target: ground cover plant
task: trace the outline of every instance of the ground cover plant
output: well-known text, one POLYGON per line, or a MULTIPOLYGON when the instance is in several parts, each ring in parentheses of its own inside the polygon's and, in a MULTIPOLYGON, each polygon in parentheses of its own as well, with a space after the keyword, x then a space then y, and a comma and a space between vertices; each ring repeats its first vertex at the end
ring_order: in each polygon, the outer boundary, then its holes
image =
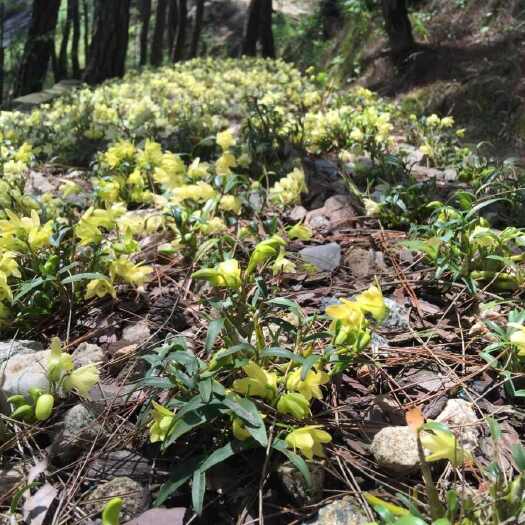
POLYGON ((498 206, 521 206, 520 172, 491 162, 465 147, 451 117, 416 116, 362 87, 339 91, 313 69, 304 74, 281 60, 198 59, 155 70, 131 74, 93 89, 85 87, 31 113, 0 112, 0 302, 2 378, 0 394, 1 473, 7 481, 0 502, 5 519, 27 519, 35 508, 51 523, 125 522, 156 507, 189 523, 303 523, 331 504, 359 523, 420 524, 518 523, 523 514, 525 453, 521 445, 525 317, 522 309, 524 231, 498 213, 498 206), (500 186, 487 185, 496 176, 500 186))

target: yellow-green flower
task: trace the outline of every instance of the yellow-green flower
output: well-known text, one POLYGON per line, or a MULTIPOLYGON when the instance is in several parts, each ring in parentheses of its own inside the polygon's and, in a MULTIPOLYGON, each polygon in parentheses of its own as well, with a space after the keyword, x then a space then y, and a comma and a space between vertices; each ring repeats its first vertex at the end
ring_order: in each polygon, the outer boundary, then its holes
POLYGON ((381 289, 378 286, 372 285, 368 289, 357 296, 355 302, 360 309, 365 313, 369 313, 379 322, 385 319, 388 312, 386 307, 381 289))
POLYGON ((225 211, 230 211, 238 215, 241 211, 242 206, 241 202, 239 198, 232 195, 224 195, 221 199, 219 205, 220 208, 225 211))
POLYGON ((364 198, 363 201, 365 208, 366 215, 369 217, 378 217, 381 211, 381 205, 377 202, 373 200, 368 198, 364 198))
POLYGON ((175 417, 174 413, 165 407, 154 401, 152 401, 153 406, 153 410, 151 413, 152 420, 149 425, 150 433, 150 442, 153 443, 164 441, 175 417))
POLYGON ((513 332, 510 338, 511 343, 515 345, 518 349, 517 355, 520 357, 525 357, 525 326, 519 324, 513 323, 509 323, 509 326, 516 328, 517 330, 513 332))
POLYGON ((300 223, 298 223, 288 230, 288 237, 291 239, 298 239, 303 241, 307 241, 311 239, 313 235, 312 230, 308 227, 300 223))
POLYGON ((47 375, 50 381, 59 381, 63 373, 70 372, 73 368, 73 361, 71 355, 66 352, 63 352, 61 342, 58 337, 54 337, 51 341, 50 350, 50 355, 47 362, 47 375))
POLYGON ((319 400, 323 398, 320 386, 329 382, 330 378, 328 374, 322 371, 309 370, 306 375, 304 380, 301 380, 301 368, 297 368, 289 374, 286 385, 288 390, 299 392, 309 401, 314 397, 319 400))
POLYGON ((282 413, 291 415, 299 419, 303 419, 311 414, 309 401, 302 393, 286 393, 280 397, 277 406, 277 410, 282 413))
POLYGON ((470 454, 462 448, 455 436, 451 431, 445 430, 434 429, 430 432, 425 431, 420 434, 421 443, 423 447, 431 452, 429 455, 425 456, 426 461, 432 462, 447 459, 455 466, 459 466, 463 464, 465 460, 470 454))
POLYGON ((235 417, 232 422, 232 428, 233 434, 235 438, 241 441, 244 441, 250 437, 250 433, 246 430, 245 426, 239 418, 235 417))
POLYGON ((241 278, 241 272, 239 264, 236 259, 230 259, 218 264, 215 268, 207 268, 196 271, 191 275, 195 279, 202 279, 206 280, 215 287, 224 288, 231 288, 236 289, 240 287, 242 283, 241 278))
POLYGON ((230 129, 217 133, 216 140, 217 144, 220 146, 223 151, 225 151, 235 144, 235 140, 230 129))
POLYGON ((109 269, 112 279, 119 277, 127 283, 137 286, 142 286, 149 279, 149 275, 153 272, 153 268, 149 266, 139 264, 135 264, 130 260, 124 256, 122 256, 111 262, 109 269))
POLYGON ((331 305, 326 308, 326 314, 336 321, 340 321, 353 330, 361 330, 364 326, 365 321, 362 309, 354 302, 344 299, 340 299, 340 303, 335 305, 331 305))
POLYGON ((285 247, 286 243, 279 235, 273 235, 273 236, 257 244, 252 252, 247 269, 247 275, 250 275, 257 267, 270 259, 279 255, 281 247, 285 247))
POLYGON ((53 409, 54 403, 54 397, 50 394, 43 394, 38 397, 35 406, 35 416, 38 421, 44 421, 48 419, 51 415, 53 409))
POLYGON ((85 365, 72 371, 64 380, 63 386, 65 391, 75 390, 80 396, 87 397, 89 392, 99 380, 99 372, 97 366, 93 363, 85 365))
POLYGON ((112 283, 107 279, 93 279, 87 284, 85 298, 87 300, 95 296, 101 298, 107 295, 110 295, 114 298, 116 298, 116 291, 112 283))
POLYGON ((285 439, 287 446, 296 450, 298 449, 306 458, 312 460, 314 456, 325 457, 323 446, 323 444, 331 442, 332 439, 329 433, 323 430, 323 425, 310 425, 292 431, 285 439))
POLYGON ((237 393, 269 400, 273 399, 275 397, 277 390, 277 374, 266 371, 254 362, 252 361, 243 367, 243 370, 248 377, 235 380, 233 383, 233 390, 237 393))

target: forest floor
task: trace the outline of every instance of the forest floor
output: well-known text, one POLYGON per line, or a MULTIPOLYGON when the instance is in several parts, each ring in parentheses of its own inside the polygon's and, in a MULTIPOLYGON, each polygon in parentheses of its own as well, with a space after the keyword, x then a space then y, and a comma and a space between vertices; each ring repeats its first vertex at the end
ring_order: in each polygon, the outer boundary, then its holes
POLYGON ((5 190, 10 199, 0 223, 3 274, 15 293, 1 296, 8 309, 0 351, 2 361, 0 500, 3 524, 23 517, 27 523, 96 524, 109 497, 121 496, 123 523, 265 523, 362 524, 373 521, 390 525, 411 513, 412 525, 430 523, 429 489, 423 481, 414 417, 430 423, 426 436, 445 436, 437 461, 428 458, 431 476, 452 524, 466 517, 476 524, 488 523, 497 514, 506 524, 522 515, 523 488, 511 492, 509 480, 522 480, 523 458, 517 452, 524 428, 522 339, 510 339, 523 329, 523 236, 519 221, 523 200, 518 173, 463 152, 451 122, 423 115, 415 123, 401 108, 366 91, 330 92, 279 61, 201 61, 130 77, 92 91, 82 90, 30 115, 3 114, 0 121, 6 155, 3 167, 17 183, 5 190), (308 440, 286 441, 295 430, 323 428, 315 459, 308 457, 308 440), (37 418, 34 386, 54 394, 56 403, 47 418, 37 418), (69 390, 73 368, 97 364, 100 380, 91 385, 93 369, 69 390), (304 396, 308 409, 282 407, 277 401, 291 394, 304 396), (56 335, 63 341, 59 361, 51 361, 48 346, 56 335), (249 377, 257 391, 242 390, 249 377), (234 258, 239 268, 220 266, 234 258), (513 195, 501 206, 500 194, 513 195), (63 374, 56 382, 53 365, 63 374), (34 159, 23 142, 32 143, 34 159))

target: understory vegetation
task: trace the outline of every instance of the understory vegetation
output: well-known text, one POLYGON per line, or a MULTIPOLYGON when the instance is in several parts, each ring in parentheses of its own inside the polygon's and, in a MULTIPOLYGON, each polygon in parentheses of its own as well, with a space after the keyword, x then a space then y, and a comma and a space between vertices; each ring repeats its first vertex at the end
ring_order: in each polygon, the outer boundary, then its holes
POLYGON ((351 494, 360 523, 407 525, 509 524, 523 521, 525 500, 525 451, 520 443, 523 426, 525 319, 522 296, 525 285, 525 175, 516 163, 491 160, 463 142, 464 132, 449 115, 417 114, 360 86, 342 89, 313 66, 303 72, 282 59, 199 59, 127 75, 94 88, 82 87, 28 113, 0 112, 0 330, 6 345, 0 385, 0 453, 5 467, 23 462, 30 472, 0 494, 2 512, 12 522, 43 506, 49 523, 88 523, 102 515, 102 524, 115 524, 134 516, 126 497, 89 500, 91 464, 102 455, 130 448, 153 465, 148 472, 150 506, 186 510, 186 523, 303 523, 336 496, 351 494), (94 413, 89 436, 66 459, 62 421, 80 402, 94 413), (26 385, 13 364, 9 344, 32 340, 42 343, 40 366, 26 385), (377 438, 385 428, 403 429, 406 445, 389 443, 397 461, 384 460, 377 438), (100 359, 87 359, 78 348, 97 345, 100 359), (459 407, 467 406, 474 419, 461 420, 459 407), (452 400, 452 415, 440 417, 452 400), (132 339, 129 328, 143 333, 132 339))

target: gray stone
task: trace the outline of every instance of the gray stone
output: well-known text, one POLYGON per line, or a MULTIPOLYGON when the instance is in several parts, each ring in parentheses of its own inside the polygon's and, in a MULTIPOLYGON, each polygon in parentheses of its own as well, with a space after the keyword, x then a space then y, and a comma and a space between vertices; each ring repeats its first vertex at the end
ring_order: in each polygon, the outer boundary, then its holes
POLYGON ((404 307, 400 305, 394 300, 389 298, 385 298, 384 301, 388 309, 388 315, 384 321, 381 323, 381 327, 393 330, 396 329, 405 329, 409 327, 409 315, 408 310, 404 307))
POLYGON ((84 342, 82 343, 73 351, 72 356, 75 366, 78 367, 86 365, 93 363, 97 363, 103 361, 104 357, 103 350, 97 345, 84 342))
POLYGON ((371 446, 371 450, 375 459, 379 466, 397 474, 409 474, 417 470, 419 463, 419 458, 416 433, 409 426, 393 426, 384 428, 375 435, 371 446))
POLYGON ((88 495, 85 505, 85 511, 92 516, 100 514, 105 504, 113 498, 118 497, 122 498, 123 502, 120 516, 123 523, 139 515, 147 509, 149 502, 149 492, 139 483, 127 477, 117 477, 112 480, 99 485, 88 495))
POLYGON ((122 340, 129 344, 140 344, 146 341, 150 337, 151 333, 148 324, 144 319, 138 322, 123 329, 122 340))
POLYGON ((23 467, 20 465, 16 465, 16 466, 9 468, 0 469, 0 494, 6 495, 15 490, 19 485, 22 486, 25 480, 25 475, 23 467))
POLYGON ((456 435, 463 448, 471 452, 478 448, 480 431, 479 426, 479 421, 472 407, 472 404, 462 399, 449 399, 443 411, 437 416, 436 421, 447 425, 456 435))
POLYGON ((18 354, 8 359, 3 370, 3 383, 1 387, 7 396, 18 394, 24 395, 28 393, 29 389, 33 387, 47 390, 49 386, 46 369, 50 350, 38 351, 40 352, 24 353, 18 354))
POLYGON ((296 206, 290 211, 289 215, 289 219, 292 221, 296 222, 301 221, 306 217, 307 211, 303 206, 296 206))
POLYGON ((312 480, 312 487, 308 487, 304 478, 294 465, 289 462, 285 462, 278 467, 277 474, 282 484, 290 496, 298 503, 302 505, 307 505, 314 504, 320 501, 322 497, 325 477, 325 471, 321 463, 313 462, 309 462, 308 465, 312 480))
MULTIPOLYGON (((18 346, 14 347, 18 352, 3 363, 3 384, 1 384, 1 388, 7 396, 18 394, 24 395, 28 393, 29 389, 33 387, 45 390, 49 389, 49 383, 47 377, 47 364, 50 354, 50 350, 30 351, 31 348, 41 348, 40 343, 30 342, 31 346, 24 346, 22 340, 18 346)), ((91 345, 84 343, 77 348, 73 355, 75 365, 79 366, 102 360, 103 354, 100 348, 95 345, 91 345)), ((0 374, 2 370, 0 367, 0 374)))
POLYGON ((55 437, 50 448, 49 457, 50 462, 57 466, 63 466, 67 465, 76 459, 85 451, 90 449, 97 441, 105 439, 106 435, 102 427, 97 421, 95 416, 84 404, 78 403, 67 411, 64 418, 62 429, 55 437))
POLYGON ((141 455, 129 450, 117 450, 97 457, 87 468, 86 475, 89 478, 94 478, 100 480, 110 480, 116 477, 126 476, 139 481, 145 481, 149 478, 151 471, 151 466, 148 460, 141 455))
POLYGON ((339 265, 341 261, 341 248, 338 243, 333 242, 325 245, 309 246, 299 251, 299 256, 306 262, 315 265, 320 271, 334 271, 339 265))
POLYGON ((4 341, 0 342, 0 361, 4 360, 15 355, 22 354, 26 354, 34 352, 43 350, 42 344, 36 341, 28 340, 15 340, 13 341, 4 341))
POLYGON ((316 518, 307 522, 303 522, 303 525, 363 525, 370 522, 366 515, 361 509, 361 505, 357 503, 352 497, 347 496, 332 502, 320 509, 316 518))

